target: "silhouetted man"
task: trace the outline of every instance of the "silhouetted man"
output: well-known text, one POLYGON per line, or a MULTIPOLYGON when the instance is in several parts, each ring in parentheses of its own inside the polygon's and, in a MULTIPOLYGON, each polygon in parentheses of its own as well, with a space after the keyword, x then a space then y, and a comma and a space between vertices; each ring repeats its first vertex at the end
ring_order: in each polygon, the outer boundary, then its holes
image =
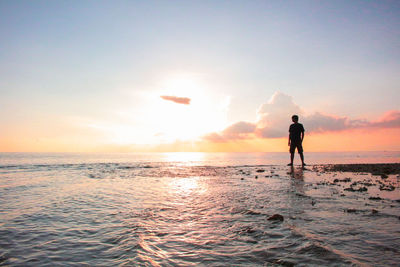
POLYGON ((299 117, 297 115, 293 115, 292 118, 293 124, 290 125, 289 132, 288 146, 290 146, 291 160, 291 162, 287 165, 289 166, 293 166, 294 155, 296 147, 302 162, 302 166, 305 166, 304 159, 303 151, 302 142, 304 138, 304 128, 302 124, 298 123, 298 121, 299 117))

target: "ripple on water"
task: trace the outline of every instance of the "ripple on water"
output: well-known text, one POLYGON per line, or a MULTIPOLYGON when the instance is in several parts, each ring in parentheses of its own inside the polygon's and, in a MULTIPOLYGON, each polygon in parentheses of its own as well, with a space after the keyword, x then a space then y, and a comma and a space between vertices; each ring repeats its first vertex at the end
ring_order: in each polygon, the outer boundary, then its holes
MULTIPOLYGON (((359 192, 350 192, 342 197, 343 187, 339 184, 347 181, 340 173, 334 176, 308 170, 294 169, 292 174, 285 166, 236 166, 227 167, 189 166, 147 162, 138 164, 122 164, 106 163, 30 166, 2 168, 0 172, 0 248, 0 265, 24 265, 51 266, 55 265, 120 266, 142 265, 146 266, 195 266, 199 265, 222 266, 274 265, 289 266, 346 266, 378 263, 384 266, 393 266, 400 261, 398 246, 400 241, 398 228, 400 211, 400 203, 386 198, 359 192), (285 221, 271 221, 267 219, 274 214, 281 214, 285 221), (15 171, 12 177, 6 171, 15 171), (344 212, 353 208, 356 212, 344 212)), ((370 176, 362 175, 364 182, 375 182, 370 176)), ((352 182, 357 181, 357 177, 352 177, 352 182)), ((393 184, 394 178, 388 177, 393 184)))

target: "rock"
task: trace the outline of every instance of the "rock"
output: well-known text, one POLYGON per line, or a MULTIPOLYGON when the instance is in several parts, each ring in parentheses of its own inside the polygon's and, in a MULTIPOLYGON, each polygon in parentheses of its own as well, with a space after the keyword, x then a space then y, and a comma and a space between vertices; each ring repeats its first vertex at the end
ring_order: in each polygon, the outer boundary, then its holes
POLYGON ((375 209, 373 209, 371 210, 372 214, 375 214, 379 212, 375 209))
POLYGON ((346 191, 354 192, 356 190, 354 188, 350 187, 348 188, 343 189, 346 191))
POLYGON ((255 179, 258 179, 258 176, 255 176, 255 179))
POLYGON ((266 171, 262 169, 258 169, 258 170, 255 171, 259 173, 261 173, 266 171))
POLYGON ((244 180, 243 176, 241 179, 242 180, 244 180))
POLYGON ((346 212, 350 213, 354 213, 358 211, 355 209, 347 209, 346 212))
POLYGON ((368 188, 364 187, 360 187, 357 191, 361 192, 366 191, 368 191, 368 188))
POLYGON ((378 197, 369 197, 370 200, 382 200, 382 198, 378 197))
POLYGON ((294 267, 295 265, 294 263, 280 259, 276 260, 272 263, 279 265, 279 266, 290 267, 294 267))
POLYGON ((284 221, 284 217, 282 215, 278 214, 275 214, 271 216, 266 220, 279 221, 284 221))

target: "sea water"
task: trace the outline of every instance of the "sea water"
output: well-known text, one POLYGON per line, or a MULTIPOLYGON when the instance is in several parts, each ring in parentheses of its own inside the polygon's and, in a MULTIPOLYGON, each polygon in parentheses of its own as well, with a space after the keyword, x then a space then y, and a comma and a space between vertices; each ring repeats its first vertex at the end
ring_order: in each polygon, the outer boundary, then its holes
MULTIPOLYGON (((386 179, 396 187, 392 192, 382 192, 373 186, 366 193, 344 191, 346 186, 332 185, 333 178, 351 177, 353 181, 360 179, 374 182, 381 179, 370 174, 325 173, 312 170, 312 165, 304 170, 296 165, 293 169, 286 166, 288 153, 141 153, 122 154, 0 153, 0 265, 21 266, 284 266, 397 266, 400 261, 400 206, 399 175, 391 175, 386 179), (267 220, 274 214, 282 214, 284 221, 267 220)), ((306 161, 310 164, 400 162, 400 152, 340 152, 334 153, 306 153, 306 161)))

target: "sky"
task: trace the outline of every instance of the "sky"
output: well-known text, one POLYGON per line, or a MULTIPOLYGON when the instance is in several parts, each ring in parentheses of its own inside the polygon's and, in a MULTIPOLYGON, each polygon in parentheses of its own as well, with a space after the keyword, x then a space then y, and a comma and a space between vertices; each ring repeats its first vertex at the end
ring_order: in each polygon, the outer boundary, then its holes
POLYGON ((292 114, 298 114, 306 132, 303 146, 306 151, 349 151, 400 150, 400 1, 92 1, 12 1, 2 0, 0 6, 0 152, 84 152, 103 151, 110 152, 161 151, 236 151, 241 152, 264 151, 287 151, 287 136, 292 114))

